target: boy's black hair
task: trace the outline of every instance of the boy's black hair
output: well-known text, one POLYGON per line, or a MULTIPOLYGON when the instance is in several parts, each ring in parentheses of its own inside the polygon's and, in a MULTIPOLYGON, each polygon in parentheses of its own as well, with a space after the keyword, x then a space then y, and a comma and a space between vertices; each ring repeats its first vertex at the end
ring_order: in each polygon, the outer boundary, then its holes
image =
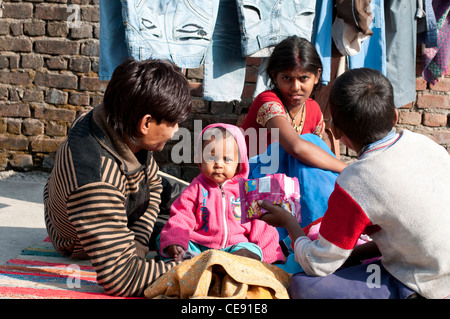
POLYGON ((115 69, 109 82, 104 95, 104 105, 107 115, 107 121, 121 137, 125 135, 131 138, 139 138, 138 125, 139 121, 148 113, 160 124, 163 120, 173 123, 183 122, 189 115, 192 107, 190 89, 186 78, 179 68, 169 61, 154 59, 149 59, 142 61, 129 60, 123 63, 115 69))
POLYGON ((313 95, 321 84, 321 78, 322 72, 318 73, 319 69, 323 71, 323 68, 321 60, 313 44, 306 39, 293 35, 295 36, 290 36, 283 40, 277 45, 275 47, 268 61, 266 72, 271 80, 271 84, 274 89, 274 81, 278 73, 284 71, 293 69, 298 66, 300 66, 306 71, 314 74, 319 77, 319 82, 314 86, 313 95))
POLYGON ((377 70, 365 68, 352 69, 345 72, 336 79, 332 85, 329 97, 329 105, 333 124, 341 130, 348 138, 362 146, 365 146, 378 140, 384 137, 390 132, 394 125, 395 115, 395 108, 393 92, 393 88, 389 80, 377 70))

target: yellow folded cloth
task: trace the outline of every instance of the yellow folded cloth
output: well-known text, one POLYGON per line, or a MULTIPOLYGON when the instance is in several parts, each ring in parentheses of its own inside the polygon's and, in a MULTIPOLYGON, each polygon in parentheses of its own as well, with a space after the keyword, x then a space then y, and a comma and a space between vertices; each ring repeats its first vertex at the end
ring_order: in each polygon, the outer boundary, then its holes
POLYGON ((278 267, 267 263, 217 250, 211 249, 179 264, 156 280, 153 284, 146 289, 144 293, 147 298, 178 298, 182 299, 191 298, 221 298, 252 299, 289 299, 287 290, 289 283, 290 275, 278 267))

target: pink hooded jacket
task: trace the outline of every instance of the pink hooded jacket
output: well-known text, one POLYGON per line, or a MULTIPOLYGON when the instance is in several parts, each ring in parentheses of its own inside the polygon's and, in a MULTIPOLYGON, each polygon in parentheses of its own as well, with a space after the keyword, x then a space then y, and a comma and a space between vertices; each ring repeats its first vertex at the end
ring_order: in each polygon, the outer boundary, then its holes
POLYGON ((189 241, 214 249, 220 249, 244 242, 251 242, 257 245, 262 249, 264 262, 272 263, 279 260, 284 262, 285 258, 279 245, 279 238, 277 230, 273 227, 260 220, 255 220, 241 225, 240 217, 241 213, 240 204, 238 178, 247 178, 249 173, 249 165, 245 140, 241 130, 236 126, 228 124, 216 123, 208 126, 200 133, 198 146, 201 147, 203 133, 208 129, 215 127, 223 127, 233 135, 237 142, 240 158, 239 170, 232 179, 228 180, 221 186, 214 182, 209 180, 201 173, 197 176, 175 201, 171 207, 170 218, 162 230, 160 237, 160 254, 167 247, 173 244, 180 245, 187 251, 189 241))

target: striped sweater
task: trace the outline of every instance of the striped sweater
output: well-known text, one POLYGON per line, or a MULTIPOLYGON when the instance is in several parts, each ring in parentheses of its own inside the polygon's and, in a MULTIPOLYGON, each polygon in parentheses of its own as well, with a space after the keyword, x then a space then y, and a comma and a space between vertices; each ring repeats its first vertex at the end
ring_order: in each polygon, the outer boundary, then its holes
POLYGON ((150 152, 141 151, 134 155, 118 135, 107 127, 103 107, 99 106, 74 122, 67 138, 61 145, 56 154, 54 167, 44 189, 45 222, 50 239, 57 250, 63 255, 75 258, 89 258, 97 274, 97 280, 107 294, 122 296, 139 296, 152 282, 176 264, 145 259, 154 225, 159 212, 160 195, 162 188, 157 165, 150 152))
POLYGON ((390 138, 363 150, 359 157, 358 161, 348 166, 338 177, 319 231, 319 240, 312 241, 305 237, 301 237, 295 241, 295 257, 308 275, 324 276, 332 273, 341 266, 349 256, 359 237, 363 233, 370 235, 381 252, 383 266, 396 278, 410 288, 426 298, 446 298, 450 297, 450 157, 446 150, 423 135, 404 130, 399 134, 390 134, 390 138))

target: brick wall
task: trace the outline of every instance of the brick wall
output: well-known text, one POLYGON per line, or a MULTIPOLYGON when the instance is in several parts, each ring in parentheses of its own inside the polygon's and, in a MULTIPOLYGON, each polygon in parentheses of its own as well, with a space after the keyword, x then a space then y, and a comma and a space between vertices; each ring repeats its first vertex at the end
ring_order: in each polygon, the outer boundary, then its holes
MULTIPOLYGON (((67 134, 71 122, 82 112, 88 111, 100 103, 107 83, 98 79, 99 29, 99 13, 98 0, 11 0, 2 2, 0 25, 0 170, 49 170, 52 166, 55 151, 67 134)), ((435 85, 429 85, 420 76, 420 60, 417 69, 417 101, 400 109, 399 128, 407 128, 427 135, 450 150, 450 129, 449 124, 450 102, 450 75, 435 85)), ((195 111, 182 126, 194 130, 194 119, 201 120, 203 126, 215 122, 236 123, 249 107, 260 59, 249 58, 242 102, 231 103, 211 102, 204 101, 201 96, 202 69, 185 70, 191 85, 195 111)), ((191 164, 178 165, 171 163, 170 154, 171 147, 179 141, 171 141, 162 152, 154 155, 163 170, 188 180, 197 174, 197 168, 191 164)), ((341 146, 341 156, 345 161, 355 155, 341 146)))

